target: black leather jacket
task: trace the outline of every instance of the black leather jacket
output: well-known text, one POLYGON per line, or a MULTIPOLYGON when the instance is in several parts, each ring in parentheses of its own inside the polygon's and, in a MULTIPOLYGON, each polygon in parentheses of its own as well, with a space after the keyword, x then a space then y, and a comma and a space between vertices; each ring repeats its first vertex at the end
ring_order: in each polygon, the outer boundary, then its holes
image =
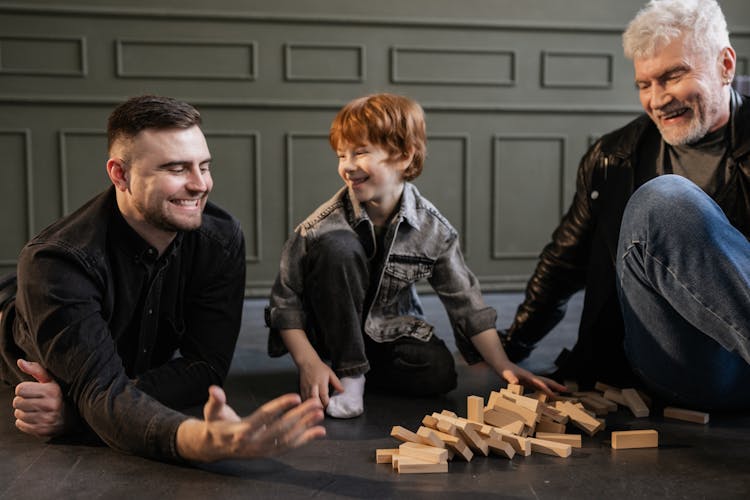
MULTIPOLYGON (((578 169, 576 193, 571 206, 542 252, 536 269, 527 285, 524 302, 519 306, 514 321, 505 338, 506 349, 510 358, 517 361, 526 357, 534 347, 564 316, 567 302, 572 294, 581 289, 586 289, 578 341, 571 354, 567 352, 557 360, 560 378, 577 379, 585 384, 599 380, 622 384, 633 380, 622 348, 623 324, 616 291, 615 264, 620 223, 627 201, 636 188, 657 175, 656 163, 661 137, 654 123, 644 114, 620 129, 604 136, 592 146, 582 159, 578 169)), ((732 89, 729 131, 729 174, 725 186, 713 197, 731 221, 747 238, 750 234, 750 103, 732 89)))

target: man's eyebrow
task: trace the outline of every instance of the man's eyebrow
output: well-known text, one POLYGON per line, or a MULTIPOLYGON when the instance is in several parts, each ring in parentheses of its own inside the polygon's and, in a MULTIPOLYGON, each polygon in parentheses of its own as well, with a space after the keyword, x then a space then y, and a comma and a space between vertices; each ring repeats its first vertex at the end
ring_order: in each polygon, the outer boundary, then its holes
MULTIPOLYGON (((177 166, 188 166, 192 164, 192 161, 182 160, 176 160, 174 161, 167 162, 159 165, 158 168, 162 169, 166 169, 177 166)), ((212 158, 208 157, 210 158, 205 159, 198 164, 201 165, 207 164, 212 162, 212 158)))

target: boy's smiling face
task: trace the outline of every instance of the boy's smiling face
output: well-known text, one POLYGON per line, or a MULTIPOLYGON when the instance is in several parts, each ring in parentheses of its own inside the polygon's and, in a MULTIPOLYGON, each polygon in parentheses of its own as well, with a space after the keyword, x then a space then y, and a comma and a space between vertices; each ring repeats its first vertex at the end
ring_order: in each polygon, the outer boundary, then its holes
POLYGON ((403 173, 411 162, 411 155, 407 154, 394 158, 382 147, 365 142, 360 144, 340 143, 336 152, 339 159, 338 172, 341 177, 359 202, 364 204, 368 214, 375 224, 381 225, 389 218, 399 201, 404 187, 403 173))

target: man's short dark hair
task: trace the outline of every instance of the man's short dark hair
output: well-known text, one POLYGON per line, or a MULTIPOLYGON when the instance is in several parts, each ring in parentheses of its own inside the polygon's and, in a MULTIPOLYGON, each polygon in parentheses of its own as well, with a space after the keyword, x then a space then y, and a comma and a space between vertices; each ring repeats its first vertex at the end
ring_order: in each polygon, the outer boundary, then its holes
POLYGON ((118 106, 109 116, 107 129, 108 141, 109 150, 118 138, 132 138, 145 129, 188 128, 201 124, 200 114, 194 107, 187 103, 173 98, 153 95, 143 95, 137 97, 133 97, 118 106))

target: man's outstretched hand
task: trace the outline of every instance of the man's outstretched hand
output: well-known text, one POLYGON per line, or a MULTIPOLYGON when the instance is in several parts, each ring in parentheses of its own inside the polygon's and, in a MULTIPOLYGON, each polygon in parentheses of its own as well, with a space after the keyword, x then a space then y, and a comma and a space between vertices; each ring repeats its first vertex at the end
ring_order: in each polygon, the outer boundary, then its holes
POLYGON ((241 459, 274 456, 307 443, 315 439, 325 436, 325 429, 318 424, 323 418, 323 408, 319 399, 309 399, 303 403, 298 394, 287 394, 270 401, 248 416, 241 419, 226 402, 226 396, 223 390, 217 386, 210 386, 208 400, 204 407, 204 420, 190 419, 183 422, 179 427, 177 433, 177 450, 181 457, 189 461, 202 462, 211 462, 223 459, 241 459))

